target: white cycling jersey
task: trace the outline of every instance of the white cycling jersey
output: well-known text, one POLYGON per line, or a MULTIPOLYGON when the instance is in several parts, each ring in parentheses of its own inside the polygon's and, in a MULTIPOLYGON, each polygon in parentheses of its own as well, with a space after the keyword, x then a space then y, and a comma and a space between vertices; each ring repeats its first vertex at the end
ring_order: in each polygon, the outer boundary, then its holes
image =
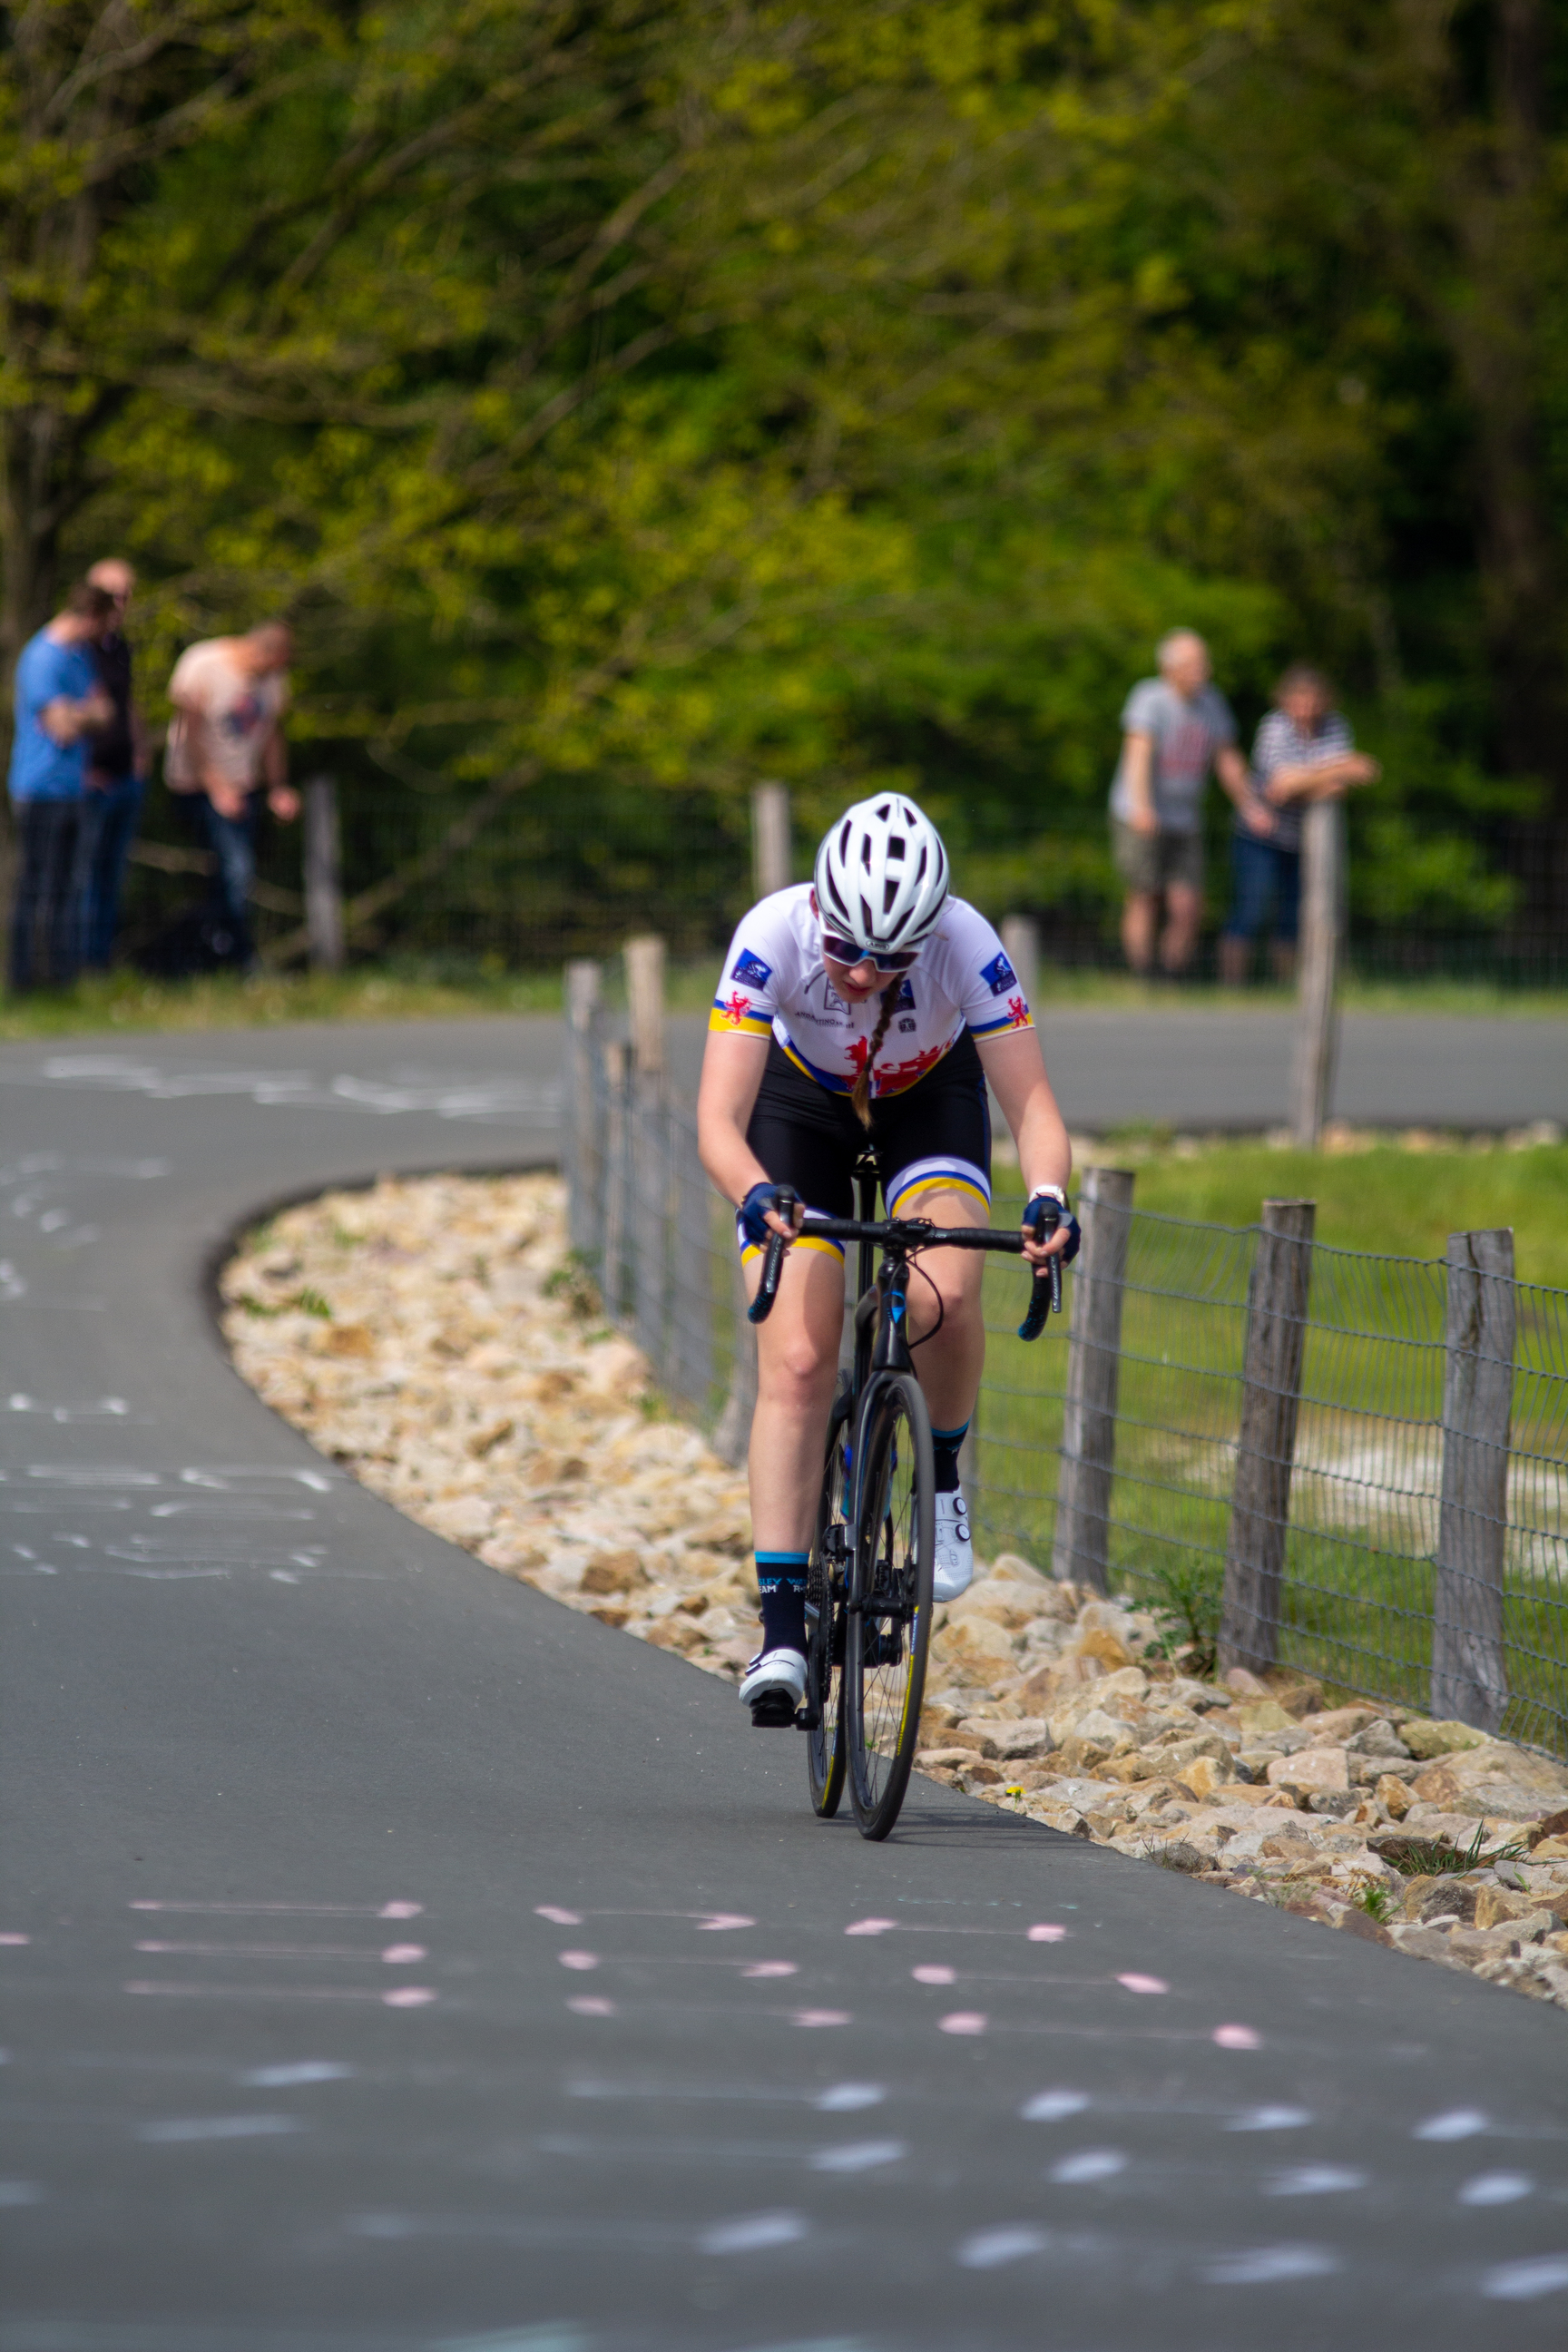
MULTIPOLYGON (((860 1072, 881 1008, 877 993, 852 1006, 833 990, 825 967, 820 922, 812 907, 812 885, 802 883, 768 897, 743 919, 731 941, 710 1022, 710 1030, 731 1034, 772 1035, 797 1067, 830 1092, 847 1093, 860 1072)), ((936 929, 921 948, 919 961, 906 976, 873 1073, 874 1095, 900 1094, 935 1066, 968 1031, 978 1038, 1034 1025, 1030 1010, 995 929, 978 911, 963 899, 949 898, 936 929)))

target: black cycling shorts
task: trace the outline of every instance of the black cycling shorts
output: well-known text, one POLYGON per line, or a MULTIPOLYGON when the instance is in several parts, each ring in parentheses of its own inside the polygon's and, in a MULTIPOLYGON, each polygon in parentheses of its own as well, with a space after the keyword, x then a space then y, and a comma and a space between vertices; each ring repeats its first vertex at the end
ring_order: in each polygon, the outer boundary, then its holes
MULTIPOLYGON (((833 1094, 801 1072, 773 1039, 746 1139, 772 1181, 791 1186, 810 1213, 847 1219, 855 1213, 853 1170, 868 1142, 872 1147, 888 1215, 910 1213, 919 1194, 935 1190, 964 1193, 989 1210, 991 1132, 988 1097, 979 1054, 967 1031, 942 1061, 912 1086, 899 1094, 873 1099, 868 1136, 847 1095, 833 1094)), ((795 1245, 843 1253, 840 1245, 822 1239, 795 1245)), ((756 1255, 758 1245, 742 1241, 742 1258, 756 1255)))

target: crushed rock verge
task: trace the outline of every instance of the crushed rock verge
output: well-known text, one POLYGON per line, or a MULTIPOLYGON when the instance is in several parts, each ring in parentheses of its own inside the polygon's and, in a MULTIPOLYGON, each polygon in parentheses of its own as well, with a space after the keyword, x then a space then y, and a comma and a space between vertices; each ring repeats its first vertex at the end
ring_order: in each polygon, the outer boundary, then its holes
MULTIPOLYGON (((222 1272, 223 1328, 242 1377, 318 1448, 417 1522, 562 1602, 734 1681, 755 1647, 758 1627, 746 1486, 689 1426, 666 1415, 639 1352, 604 1324, 591 1289, 571 1267, 559 1180, 529 1177, 393 1179, 291 1208, 247 1235, 222 1272)), ((918 1766, 936 1780, 1075 1835, 1568 2009, 1568 1769, 1510 1742, 1371 1702, 1329 1706, 1320 1684, 1288 1671, 1197 1682, 1156 1655, 1161 1630, 1147 1612, 1055 1582, 1011 1553, 991 1562, 962 1601, 937 1611, 918 1766)))

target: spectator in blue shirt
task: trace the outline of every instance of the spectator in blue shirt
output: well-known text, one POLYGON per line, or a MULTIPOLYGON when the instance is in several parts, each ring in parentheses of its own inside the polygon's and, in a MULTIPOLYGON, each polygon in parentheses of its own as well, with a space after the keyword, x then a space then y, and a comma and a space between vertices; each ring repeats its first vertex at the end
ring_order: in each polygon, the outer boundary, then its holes
POLYGON ((26 644, 17 664, 15 690, 15 730, 8 781, 20 851, 11 931, 8 982, 18 992, 31 988, 42 964, 56 985, 72 982, 79 964, 80 928, 77 857, 88 736, 113 717, 113 705, 99 680, 91 652, 112 621, 117 607, 109 592, 82 581, 72 589, 62 611, 26 644))
POLYGON ((1297 663, 1285 672, 1276 689, 1276 706, 1259 725, 1251 758, 1251 790, 1238 806, 1232 843, 1233 900, 1219 943, 1220 976, 1226 985, 1241 986, 1248 977, 1255 939, 1268 922, 1272 920, 1272 959, 1276 979, 1286 983, 1294 976, 1300 890, 1302 822, 1306 808, 1316 800, 1342 797, 1347 789, 1374 782, 1381 772, 1375 760, 1355 751, 1350 725, 1332 706, 1331 688, 1320 670, 1297 663))

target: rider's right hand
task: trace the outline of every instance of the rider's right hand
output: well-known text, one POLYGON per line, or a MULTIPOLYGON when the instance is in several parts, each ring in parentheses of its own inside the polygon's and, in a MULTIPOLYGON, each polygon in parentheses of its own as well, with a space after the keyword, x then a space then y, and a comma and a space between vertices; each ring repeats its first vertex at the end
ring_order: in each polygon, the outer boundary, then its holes
POLYGON ((793 1226, 778 1213, 782 1187, 771 1181, 762 1181, 752 1186, 740 1204, 739 1213, 742 1234, 748 1243, 763 1247, 772 1234, 777 1234, 791 1237, 798 1233, 805 1208, 797 1202, 793 1226))

